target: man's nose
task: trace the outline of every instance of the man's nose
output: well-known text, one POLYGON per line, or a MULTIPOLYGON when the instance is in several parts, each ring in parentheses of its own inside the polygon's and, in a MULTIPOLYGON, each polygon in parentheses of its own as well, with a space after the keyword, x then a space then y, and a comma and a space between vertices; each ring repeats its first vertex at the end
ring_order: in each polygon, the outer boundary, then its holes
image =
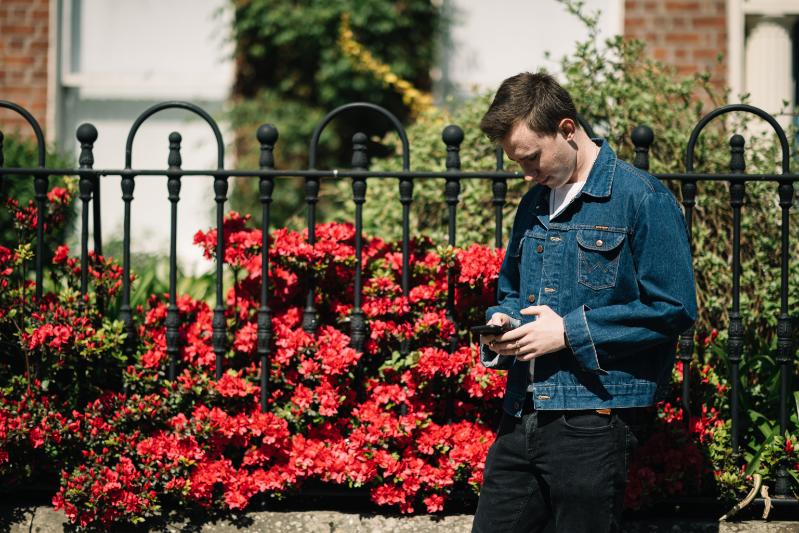
POLYGON ((532 180, 536 179, 538 176, 539 172, 537 169, 529 168, 529 167, 524 169, 525 179, 532 180))

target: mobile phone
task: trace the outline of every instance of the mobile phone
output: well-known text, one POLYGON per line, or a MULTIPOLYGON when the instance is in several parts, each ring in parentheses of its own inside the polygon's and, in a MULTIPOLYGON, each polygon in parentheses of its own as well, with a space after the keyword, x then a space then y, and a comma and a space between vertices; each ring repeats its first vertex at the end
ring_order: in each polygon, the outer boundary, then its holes
POLYGON ((493 324, 484 324, 471 327, 470 329, 472 333, 482 335, 499 335, 509 330, 507 327, 493 324))

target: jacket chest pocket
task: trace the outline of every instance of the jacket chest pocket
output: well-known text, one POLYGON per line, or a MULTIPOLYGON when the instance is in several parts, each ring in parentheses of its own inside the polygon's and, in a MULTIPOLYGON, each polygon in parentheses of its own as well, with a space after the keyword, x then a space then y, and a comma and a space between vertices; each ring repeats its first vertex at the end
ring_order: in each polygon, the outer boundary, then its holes
POLYGON ((586 229, 577 231, 576 238, 578 246, 578 282, 592 289, 597 290, 615 287, 623 241, 625 237, 625 233, 586 229))

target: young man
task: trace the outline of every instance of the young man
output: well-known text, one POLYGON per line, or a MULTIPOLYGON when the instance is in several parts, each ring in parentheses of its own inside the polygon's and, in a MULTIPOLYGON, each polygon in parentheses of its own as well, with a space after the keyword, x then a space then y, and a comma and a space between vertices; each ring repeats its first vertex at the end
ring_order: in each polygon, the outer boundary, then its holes
POLYGON ((518 207, 498 282, 498 305, 487 309, 488 323, 511 328, 500 336, 481 335, 481 359, 487 367, 509 369, 500 428, 488 455, 473 532, 540 532, 552 522, 559 533, 618 531, 630 451, 637 441, 627 426, 642 407, 651 406, 670 377, 678 335, 692 324, 697 313, 690 246, 683 216, 674 196, 656 178, 618 159, 604 140, 591 140, 578 124, 574 102, 550 75, 523 73, 504 80, 481 122, 481 129, 522 167, 526 180, 535 183, 518 207))

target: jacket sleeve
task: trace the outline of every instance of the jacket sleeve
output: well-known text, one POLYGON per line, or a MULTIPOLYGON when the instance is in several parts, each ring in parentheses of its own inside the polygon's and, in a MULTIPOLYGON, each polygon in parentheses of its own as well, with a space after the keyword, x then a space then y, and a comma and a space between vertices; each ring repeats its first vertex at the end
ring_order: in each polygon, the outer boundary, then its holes
POLYGON ((643 199, 637 213, 631 236, 631 247, 639 292, 639 299, 623 304, 605 306, 592 309, 584 305, 564 315, 564 326, 567 344, 584 370, 598 374, 606 373, 600 366, 600 359, 609 360, 625 357, 638 353, 650 346, 676 341, 677 336, 693 324, 697 313, 694 278, 689 240, 683 216, 671 192, 654 192, 643 199))

